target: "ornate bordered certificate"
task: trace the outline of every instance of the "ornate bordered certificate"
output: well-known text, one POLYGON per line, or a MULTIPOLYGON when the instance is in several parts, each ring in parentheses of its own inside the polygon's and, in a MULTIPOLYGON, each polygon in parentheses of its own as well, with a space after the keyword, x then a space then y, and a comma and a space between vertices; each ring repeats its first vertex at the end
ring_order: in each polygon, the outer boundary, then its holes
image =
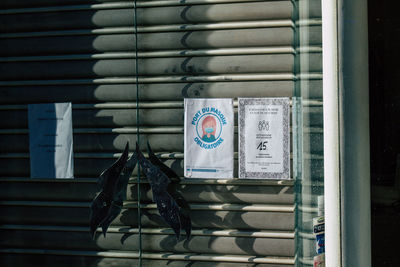
POLYGON ((289 98, 239 98, 238 112, 239 120, 239 178, 262 179, 290 179, 290 140, 289 125, 290 107, 289 98))

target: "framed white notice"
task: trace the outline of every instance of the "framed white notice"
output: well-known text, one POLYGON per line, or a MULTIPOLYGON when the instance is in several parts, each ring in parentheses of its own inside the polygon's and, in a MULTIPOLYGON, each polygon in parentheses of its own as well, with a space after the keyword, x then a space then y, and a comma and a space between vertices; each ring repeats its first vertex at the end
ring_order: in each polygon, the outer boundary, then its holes
POLYGON ((185 106, 185 117, 184 121, 185 125, 184 142, 184 176, 188 178, 233 178, 234 124, 233 99, 196 99, 186 98, 184 102, 185 106))
POLYGON ((290 138, 289 127, 290 105, 289 98, 239 98, 238 102, 239 144, 239 178, 258 179, 290 179, 290 138))

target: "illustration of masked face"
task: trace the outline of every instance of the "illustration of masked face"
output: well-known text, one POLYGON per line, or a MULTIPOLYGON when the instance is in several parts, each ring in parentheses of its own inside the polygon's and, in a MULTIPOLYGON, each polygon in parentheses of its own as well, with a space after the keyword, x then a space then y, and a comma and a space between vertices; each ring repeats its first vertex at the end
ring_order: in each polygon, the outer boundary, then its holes
POLYGON ((215 118, 212 116, 208 116, 203 120, 202 124, 202 128, 203 132, 202 140, 206 142, 211 142, 215 141, 216 122, 215 118))

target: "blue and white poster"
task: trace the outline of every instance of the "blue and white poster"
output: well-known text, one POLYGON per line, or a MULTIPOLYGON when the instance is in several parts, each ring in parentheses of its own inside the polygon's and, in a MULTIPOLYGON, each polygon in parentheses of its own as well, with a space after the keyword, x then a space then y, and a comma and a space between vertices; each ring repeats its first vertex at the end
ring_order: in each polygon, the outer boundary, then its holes
POLYGON ((52 103, 48 104, 28 104, 29 139, 30 145, 30 156, 31 178, 73 178, 73 155, 72 120, 72 112, 71 103, 52 103))
POLYGON ((184 145, 185 149, 184 158, 184 175, 188 178, 233 178, 234 128, 233 99, 197 99, 185 99, 184 104, 185 108, 185 130, 184 145))

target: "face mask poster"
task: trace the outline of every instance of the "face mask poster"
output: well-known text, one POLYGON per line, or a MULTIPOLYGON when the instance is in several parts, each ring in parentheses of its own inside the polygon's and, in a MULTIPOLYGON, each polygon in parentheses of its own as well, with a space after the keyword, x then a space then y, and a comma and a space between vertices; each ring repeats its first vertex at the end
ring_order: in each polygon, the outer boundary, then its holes
POLYGON ((234 124, 233 99, 185 99, 184 103, 185 107, 185 137, 184 176, 190 178, 233 178, 233 160, 234 146, 233 142, 234 132, 234 124))

